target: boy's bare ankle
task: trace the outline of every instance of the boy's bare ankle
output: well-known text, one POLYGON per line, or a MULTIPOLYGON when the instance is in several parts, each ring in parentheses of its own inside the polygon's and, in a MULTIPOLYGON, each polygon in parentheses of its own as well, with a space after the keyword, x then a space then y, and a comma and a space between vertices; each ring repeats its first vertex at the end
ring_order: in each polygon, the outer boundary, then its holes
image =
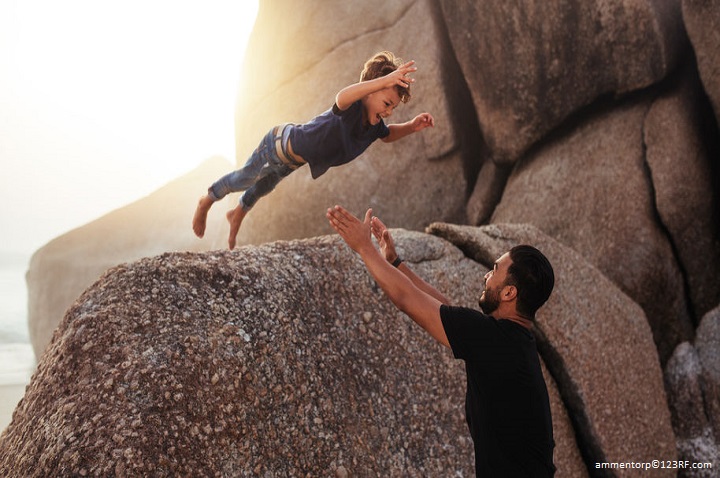
POLYGON ((228 241, 229 249, 231 250, 235 248, 237 237, 238 232, 244 218, 247 213, 248 212, 239 205, 236 208, 227 212, 226 217, 230 225, 230 231, 228 241))
POLYGON ((193 231, 199 238, 203 238, 206 227, 207 217, 209 210, 214 203, 213 199, 206 195, 199 199, 193 219, 192 224, 193 231))

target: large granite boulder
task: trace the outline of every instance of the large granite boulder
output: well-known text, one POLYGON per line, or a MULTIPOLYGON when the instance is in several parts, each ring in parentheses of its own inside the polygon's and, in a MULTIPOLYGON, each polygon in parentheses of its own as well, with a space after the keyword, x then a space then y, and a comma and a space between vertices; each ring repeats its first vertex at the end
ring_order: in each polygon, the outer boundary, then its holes
POLYGON ((548 2, 541 0, 514 0, 502 2, 461 2, 442 0, 441 4, 453 48, 469 87, 483 134, 497 162, 515 162, 532 145, 558 126, 573 113, 592 103, 605 94, 616 95, 643 88, 662 80, 677 64, 686 42, 679 2, 659 0, 607 0, 548 2))
POLYGON ((702 376, 703 392, 708 416, 715 435, 716 442, 720 444, 720 305, 704 316, 698 328, 694 344, 698 354, 702 368, 702 376))
MULTIPOLYGON (((689 342, 683 342, 677 348, 668 362, 665 372, 665 380, 673 425, 676 435, 679 460, 694 463, 719 463, 720 455, 711 426, 708 420, 703 397, 702 369, 696 349, 689 342)), ((684 468, 678 471, 678 477, 711 477, 716 476, 717 470, 684 468)))
MULTIPOLYGON (((70 304, 107 269, 121 263, 174 250, 201 251, 224 246, 224 237, 210 233, 205 241, 198 241, 191 229, 192 212, 208 181, 229 167, 228 161, 218 156, 205 161, 197 168, 138 201, 114 211, 86 225, 73 230, 55 239, 34 253, 27 274, 29 335, 36 357, 40 358, 54 331, 70 304)), ((218 208, 208 216, 209 230, 222 231, 226 223, 224 216, 218 208)))
POLYGON ((625 293, 641 305, 651 326, 662 363, 666 361, 680 342, 693 339, 693 328, 686 300, 683 275, 664 227, 658 223, 654 194, 646 163, 643 128, 645 119, 652 104, 651 98, 641 97, 624 105, 602 111, 579 124, 562 137, 549 142, 529 155, 512 171, 501 200, 491 218, 491 223, 529 223, 578 252, 609 278, 625 293))
POLYGON ((710 148, 711 139, 702 134, 707 128, 708 109, 696 72, 686 69, 682 75, 677 75, 667 92, 657 97, 648 111, 644 123, 644 134, 645 156, 650 177, 658 221, 666 233, 682 271, 684 280, 687 284, 686 294, 695 323, 720 302, 720 285, 717 280, 720 269, 720 238, 718 196, 714 191, 719 182, 716 172, 720 171, 720 156, 710 148))
MULTIPOLYGON (((371 280, 358 259, 336 238, 320 238, 307 243, 278 243, 231 252, 167 254, 111 269, 73 305, 60 325, 0 443, 0 473, 4 476, 46 476, 50 474, 106 476, 277 476, 381 473, 386 476, 438 476, 446 469, 471 474, 472 448, 463 417, 464 373, 448 352, 396 311, 371 280)), ((433 262, 434 279, 459 302, 471 297, 483 273, 479 266, 439 239, 433 239, 407 259, 433 262)))
POLYGON ((720 6, 716 0, 681 0, 682 14, 687 33, 697 58, 699 72, 705 89, 713 105, 717 122, 720 123, 720 58, 717 53, 720 49, 720 6))
MULTIPOLYGON (((523 243, 531 244, 543 251, 553 265, 556 279, 555 289, 548 302, 537 314, 538 346, 548 368, 556 381, 573 423, 586 464, 609 462, 649 462, 660 457, 676 457, 676 444, 664 388, 662 372, 650 329, 641 308, 623 293, 597 269, 576 252, 529 225, 492 225, 476 228, 435 223, 428 230, 448 240, 463 250, 465 254, 488 266, 501 254, 515 245, 523 243)), ((654 470, 654 476, 674 476, 674 470, 654 470)), ((599 471, 591 468, 593 474, 599 471)))
MULTIPOLYGON (((52 474, 79 476, 439 476, 472 474, 472 445, 464 419, 465 378, 462 363, 394 308, 365 271, 361 261, 336 236, 244 247, 234 252, 170 253, 110 269, 72 305, 59 327, 7 429, 0 438, 0 474, 7 476, 45 476, 52 474)), ((394 231, 400 251, 417 272, 446 292, 454 303, 469 306, 477 300, 485 269, 443 240, 415 232, 394 231)), ((558 476, 586 476, 571 423, 553 380, 546 373, 553 408, 558 476)))
POLYGON ((555 381, 542 360, 541 361, 542 371, 547 386, 550 404, 553 427, 553 437, 555 441, 555 447, 553 459, 557 469, 555 478, 584 478, 590 476, 576 443, 575 432, 573 425, 555 381))

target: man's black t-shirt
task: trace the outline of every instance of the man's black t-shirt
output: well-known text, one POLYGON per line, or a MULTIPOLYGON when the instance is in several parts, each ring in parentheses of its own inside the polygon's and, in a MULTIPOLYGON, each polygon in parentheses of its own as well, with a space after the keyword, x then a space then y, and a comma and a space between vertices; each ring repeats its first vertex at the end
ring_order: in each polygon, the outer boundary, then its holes
POLYGON ((465 360, 467 378, 466 417, 474 444, 476 473, 477 477, 550 477, 554 476, 553 453, 554 443, 548 393, 542 374, 534 337, 529 330, 509 320, 498 320, 472 309, 442 305, 440 311, 442 322, 455 358, 465 360))

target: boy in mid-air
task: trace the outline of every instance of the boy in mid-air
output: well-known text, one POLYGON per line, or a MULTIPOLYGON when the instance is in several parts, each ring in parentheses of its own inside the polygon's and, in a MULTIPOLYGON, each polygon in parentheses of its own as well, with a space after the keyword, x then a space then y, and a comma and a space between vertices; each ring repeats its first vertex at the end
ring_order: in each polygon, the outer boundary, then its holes
POLYGON ((264 137, 243 168, 230 173, 216 181, 199 201, 193 219, 193 230, 198 237, 203 237, 205 231, 207 214, 212 204, 232 192, 245 191, 237 206, 226 215, 230 225, 229 248, 234 249, 238 232, 244 218, 259 198, 271 192, 282 179, 301 166, 308 164, 314 180, 322 175, 331 167, 348 163, 360 155, 378 138, 389 143, 434 125, 434 118, 428 113, 422 113, 406 123, 385 125, 384 119, 390 117, 397 105, 410 99, 410 84, 415 81, 407 75, 417 70, 413 60, 405 63, 390 52, 384 51, 375 55, 365 63, 359 82, 343 88, 335 97, 335 103, 331 108, 304 124, 285 124, 273 127, 264 137))

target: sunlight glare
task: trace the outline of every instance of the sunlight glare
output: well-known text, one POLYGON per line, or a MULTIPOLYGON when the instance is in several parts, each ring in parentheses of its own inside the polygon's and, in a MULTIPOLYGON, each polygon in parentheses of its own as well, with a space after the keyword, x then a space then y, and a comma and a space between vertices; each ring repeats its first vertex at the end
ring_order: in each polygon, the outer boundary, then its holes
POLYGON ((11 0, 2 7, 3 14, 12 16, 1 23, 6 29, 1 38, 0 62, 4 63, 0 103, 6 112, 0 118, 5 137, 0 143, 4 175, 2 196, 16 199, 26 193, 22 182, 31 174, 37 186, 47 186, 51 191, 33 191, 52 195, 56 200, 37 204, 25 202, 23 214, 33 214, 33 208, 45 208, 42 212, 54 221, 63 221, 67 230, 138 199, 191 170, 213 155, 220 155, 235 164, 235 134, 234 119, 241 64, 258 8, 256 0, 209 0, 201 2, 158 0, 97 1, 93 0, 11 0))
POLYGON ((253 2, 224 1, 190 2, 146 1, 103 2, 74 0, 70 2, 19 2, 21 21, 35 28, 23 32, 27 52, 22 58, 28 87, 36 92, 41 101, 49 102, 66 111, 97 122, 110 132, 121 133, 122 141, 130 141, 153 156, 177 149, 178 143, 183 143, 181 149, 197 157, 185 166, 189 168, 211 154, 234 155, 233 111, 243 50, 255 15, 253 2), (195 125, 189 132, 188 124, 195 125))

